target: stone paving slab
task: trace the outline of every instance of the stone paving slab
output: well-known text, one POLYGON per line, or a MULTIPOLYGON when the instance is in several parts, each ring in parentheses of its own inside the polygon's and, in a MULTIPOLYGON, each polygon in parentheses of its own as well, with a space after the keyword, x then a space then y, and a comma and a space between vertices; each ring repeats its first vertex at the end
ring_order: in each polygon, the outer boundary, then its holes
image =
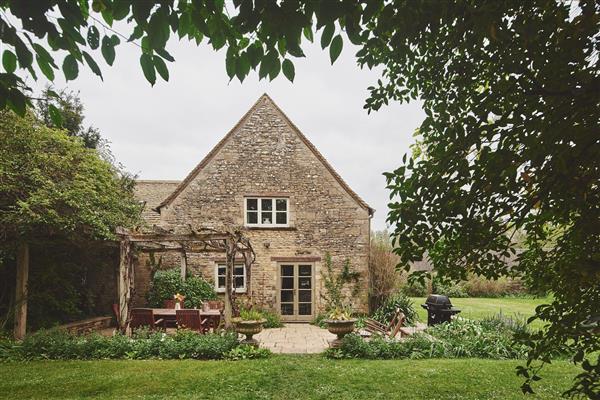
POLYGON ((337 337, 326 330, 313 325, 300 323, 288 323, 282 328, 265 329, 260 333, 254 336, 260 343, 260 347, 266 348, 275 353, 292 354, 310 354, 321 353, 329 347, 329 342, 337 337))

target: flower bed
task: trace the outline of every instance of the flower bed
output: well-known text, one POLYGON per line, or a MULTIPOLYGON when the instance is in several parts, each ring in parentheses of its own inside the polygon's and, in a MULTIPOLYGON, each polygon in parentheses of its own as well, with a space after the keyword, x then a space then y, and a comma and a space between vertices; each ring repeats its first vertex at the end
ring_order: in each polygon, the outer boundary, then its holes
POLYGON ((20 343, 5 341, 0 344, 0 359, 9 360, 39 360, 43 359, 66 360, 119 359, 223 359, 262 358, 270 356, 270 352, 265 349, 251 350, 239 344, 235 333, 214 334, 200 335, 194 332, 186 331, 180 331, 173 335, 157 332, 138 331, 132 338, 122 335, 108 337, 95 334, 83 336, 76 336, 61 330, 49 330, 39 332, 28 336, 20 343))
POLYGON ((375 337, 368 341, 355 334, 348 335, 343 339, 339 348, 327 350, 326 355, 331 358, 358 358, 381 359, 416 358, 475 358, 498 359, 521 359, 526 357, 527 347, 514 341, 514 334, 524 328, 509 322, 496 318, 482 321, 475 321, 459 319, 449 323, 430 328, 424 333, 414 335, 401 341, 387 340, 379 337, 375 337))

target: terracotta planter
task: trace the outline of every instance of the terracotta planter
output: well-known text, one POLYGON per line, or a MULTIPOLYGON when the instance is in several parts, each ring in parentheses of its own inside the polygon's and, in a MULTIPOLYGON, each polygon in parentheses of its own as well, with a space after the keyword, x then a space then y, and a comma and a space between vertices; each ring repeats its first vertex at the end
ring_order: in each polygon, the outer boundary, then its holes
POLYGON ((357 319, 350 319, 348 320, 326 320, 327 328, 330 333, 337 335, 337 339, 334 340, 330 343, 331 347, 338 347, 341 343, 342 338, 346 335, 354 331, 357 319))
POLYGON ((239 319, 234 319, 233 321, 235 329, 237 333, 245 335, 247 337, 240 343, 258 346, 259 342, 255 339, 252 336, 262 331, 263 325, 266 321, 265 319, 257 320, 247 321, 239 319))

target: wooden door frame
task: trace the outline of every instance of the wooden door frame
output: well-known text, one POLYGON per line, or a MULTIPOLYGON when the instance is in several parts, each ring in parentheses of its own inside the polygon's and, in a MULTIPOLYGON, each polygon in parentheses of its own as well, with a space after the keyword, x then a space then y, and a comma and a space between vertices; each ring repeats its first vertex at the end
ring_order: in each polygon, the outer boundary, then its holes
POLYGON ((312 261, 308 262, 303 261, 285 262, 279 261, 281 262, 277 262, 276 285, 276 303, 277 311, 283 322, 310 322, 314 319, 316 308, 315 300, 316 296, 316 263, 312 261), (281 315, 281 265, 294 265, 294 309, 295 315, 281 315), (297 314, 299 290, 297 286, 299 278, 298 270, 300 265, 311 265, 311 315, 299 315, 297 314))

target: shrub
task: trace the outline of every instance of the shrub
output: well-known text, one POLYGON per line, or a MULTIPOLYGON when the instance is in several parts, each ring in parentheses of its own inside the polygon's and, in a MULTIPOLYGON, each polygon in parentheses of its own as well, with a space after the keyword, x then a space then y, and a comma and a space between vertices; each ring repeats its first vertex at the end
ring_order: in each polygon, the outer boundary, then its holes
POLYGON ((236 360, 269 358, 273 353, 269 350, 264 348, 260 348, 248 345, 241 345, 225 353, 224 359, 235 361, 236 360))
POLYGON ((401 289, 404 294, 411 297, 423 297, 428 295, 428 289, 426 284, 416 281, 408 281, 405 286, 401 289))
POLYGON ((400 262, 399 256, 393 253, 393 248, 388 230, 371 232, 369 266, 369 290, 371 311, 373 311, 381 306, 386 299, 396 291, 396 289, 404 284, 406 280, 406 275, 396 269, 396 265, 400 262))
POLYGON ((184 282, 181 278, 180 271, 175 269, 159 270, 154 274, 151 287, 147 296, 149 305, 153 307, 162 307, 165 300, 173 299, 174 294, 180 293, 185 296, 184 304, 186 308, 199 308, 203 301, 216 299, 217 295, 212 284, 197 276, 188 276, 184 282))
POLYGON ((326 351, 327 356, 333 358, 357 358, 380 359, 409 358, 476 358, 499 359, 522 359, 526 357, 527 347, 514 341, 514 335, 521 329, 520 325, 515 325, 499 318, 483 321, 475 321, 460 319, 430 328, 424 333, 414 335, 402 341, 389 340, 376 336, 368 341, 355 334, 345 336, 339 348, 326 351))
POLYGON ((450 297, 454 297, 461 298, 468 297, 467 292, 463 288, 463 283, 442 282, 437 276, 432 279, 432 289, 433 293, 443 295, 450 297))
POLYGON ((263 324, 264 328, 280 328, 284 326, 284 324, 282 323, 280 315, 276 313, 265 310, 260 310, 261 313, 266 322, 263 324))
POLYGON ((40 331, 34 334, 27 336, 20 346, 13 345, 10 355, 0 350, 0 357, 7 358, 28 360, 47 359, 67 360, 72 359, 150 359, 154 358, 167 359, 223 359, 227 353, 239 346, 236 333, 230 332, 223 334, 214 334, 200 335, 194 332, 182 330, 171 336, 161 332, 152 332, 145 330, 138 330, 131 338, 118 334, 111 337, 107 337, 96 334, 84 336, 76 336, 61 330, 55 330, 40 331))
POLYGON ((398 292, 387 299, 383 304, 373 315, 373 319, 385 324, 389 324, 389 323, 395 314, 398 307, 403 312, 406 318, 406 324, 412 324, 418 320, 418 315, 411 300, 404 293, 398 292))

